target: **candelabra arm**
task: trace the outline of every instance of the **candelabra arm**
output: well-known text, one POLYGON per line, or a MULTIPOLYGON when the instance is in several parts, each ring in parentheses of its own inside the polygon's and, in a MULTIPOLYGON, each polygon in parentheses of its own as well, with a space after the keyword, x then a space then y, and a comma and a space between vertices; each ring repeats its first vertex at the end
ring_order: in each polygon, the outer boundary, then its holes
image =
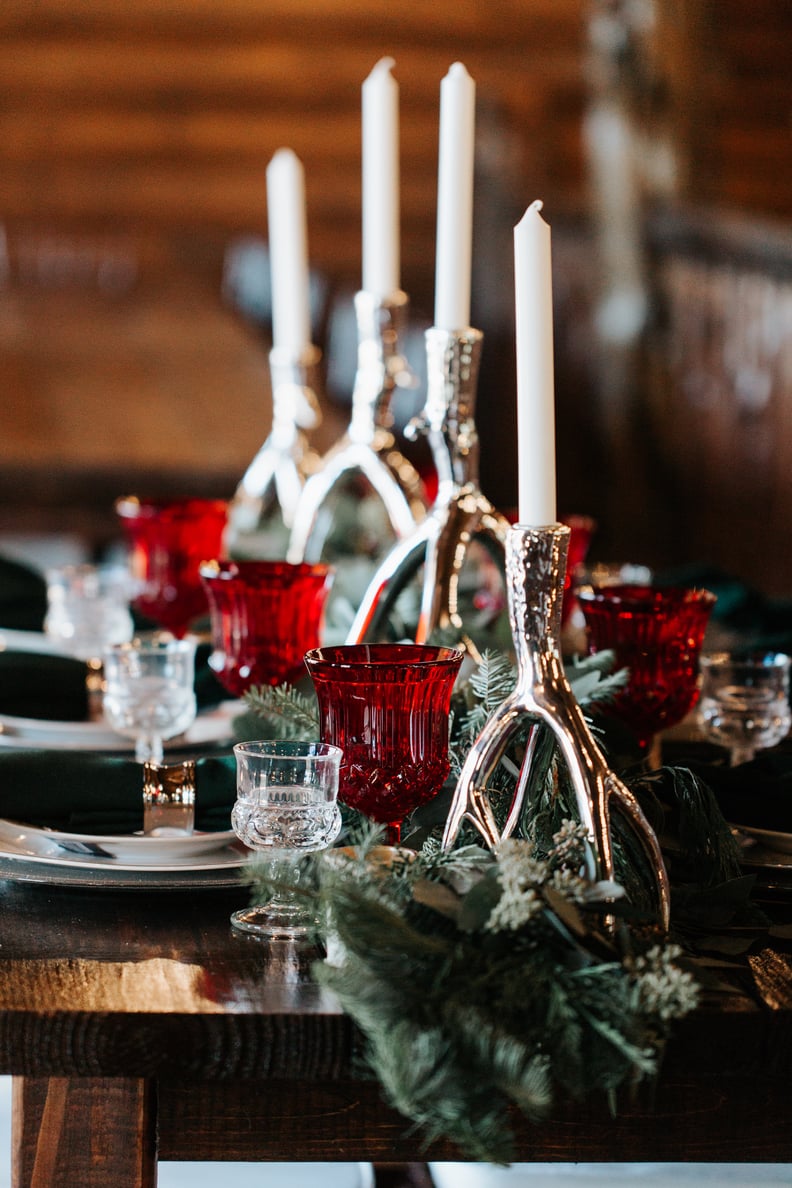
POLYGON ((412 464, 398 451, 391 430, 390 399, 396 386, 414 386, 415 381, 399 348, 399 340, 406 322, 408 298, 401 290, 384 299, 362 290, 355 298, 358 333, 357 368, 353 392, 350 424, 341 440, 327 453, 303 489, 295 512, 286 558, 292 562, 320 560, 334 517, 327 505, 333 490, 352 472, 362 473, 382 502, 391 527, 398 541, 409 535, 426 510, 422 483, 412 464))
POLYGON ((270 433, 250 463, 238 485, 231 504, 226 542, 232 549, 237 539, 256 530, 269 503, 278 502, 285 525, 291 525, 306 475, 306 460, 312 455, 304 429, 314 428, 322 419, 316 392, 316 375, 321 354, 317 347, 310 345, 298 354, 274 347, 269 355, 273 413, 270 433))
POLYGON ((512 527, 506 544, 506 566, 510 619, 518 667, 516 688, 485 726, 469 752, 455 790, 443 838, 445 848, 454 843, 463 819, 472 820, 488 845, 496 845, 517 825, 528 783, 535 748, 528 746, 503 832, 494 835, 490 823, 482 823, 480 804, 490 779, 523 719, 546 726, 554 735, 571 779, 579 815, 591 842, 589 877, 611 880, 614 873, 610 816, 611 802, 618 807, 639 840, 651 870, 661 924, 668 928, 671 892, 659 844, 635 797, 609 768, 590 731, 564 672, 559 645, 561 609, 569 534, 569 528, 559 524, 536 528, 512 527))
POLYGON ((415 530, 411 536, 396 543, 380 564, 370 582, 350 628, 345 643, 352 644, 362 643, 370 636, 375 638, 384 627, 391 611, 400 593, 415 576, 424 560, 429 536, 433 528, 431 517, 427 517, 415 530))

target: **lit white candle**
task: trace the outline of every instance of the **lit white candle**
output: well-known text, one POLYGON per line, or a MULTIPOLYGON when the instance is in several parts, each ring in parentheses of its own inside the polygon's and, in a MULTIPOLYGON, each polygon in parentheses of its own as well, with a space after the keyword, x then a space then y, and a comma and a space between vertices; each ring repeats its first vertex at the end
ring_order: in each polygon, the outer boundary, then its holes
POLYGON ((363 257, 362 280, 363 289, 381 298, 390 296, 400 288, 399 199, 399 141, 398 86, 391 73, 395 61, 386 57, 376 64, 362 86, 362 163, 363 257))
POLYGON ((280 149, 274 154, 267 168, 268 217, 272 299, 273 347, 298 355, 311 343, 304 173, 302 164, 291 149, 280 149))
POLYGON ((551 242, 550 228, 541 216, 542 202, 535 201, 514 229, 517 390, 519 523, 533 528, 556 523, 556 491, 551 242))
POLYGON ((462 63, 453 63, 441 84, 437 211, 437 229, 434 324, 450 332, 468 328, 470 321, 475 105, 475 84, 462 63))

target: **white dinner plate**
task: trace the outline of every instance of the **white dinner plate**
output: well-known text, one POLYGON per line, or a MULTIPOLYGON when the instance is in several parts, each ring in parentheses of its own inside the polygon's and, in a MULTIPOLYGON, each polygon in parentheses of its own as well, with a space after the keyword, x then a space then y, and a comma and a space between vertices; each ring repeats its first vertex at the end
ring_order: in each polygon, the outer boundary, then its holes
MULTIPOLYGON (((55 747, 59 749, 131 753, 134 749, 134 742, 117 734, 103 721, 84 721, 68 722, 0 715, 0 747, 14 749, 55 747)), ((244 712, 245 706, 241 700, 224 701, 218 706, 200 713, 185 733, 165 743, 165 751, 206 746, 230 741, 233 737, 233 722, 235 717, 244 712)))
POLYGON ((99 857, 134 866, 147 866, 191 862, 197 857, 225 850, 236 840, 234 830, 225 830, 178 835, 108 834, 100 835, 65 832, 8 820, 0 819, 0 846, 10 843, 14 851, 35 858, 93 859, 99 857))
POLYGON ((65 644, 61 641, 54 640, 43 632, 29 631, 5 628, 0 629, 0 650, 8 650, 41 654, 66 655, 70 654, 65 644))
POLYGON ((193 889, 239 886, 246 880, 246 867, 250 860, 250 853, 238 842, 207 854, 139 864, 108 858, 85 856, 63 852, 51 855, 33 854, 25 844, 17 845, 8 837, 0 841, 0 879, 83 887, 96 887, 128 890, 193 889))

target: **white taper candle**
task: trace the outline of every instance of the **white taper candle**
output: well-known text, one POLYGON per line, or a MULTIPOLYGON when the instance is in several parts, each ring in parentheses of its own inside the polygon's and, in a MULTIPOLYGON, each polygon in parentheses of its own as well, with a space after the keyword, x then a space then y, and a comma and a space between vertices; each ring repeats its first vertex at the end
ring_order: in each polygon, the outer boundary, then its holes
POLYGON ((273 346, 298 355, 311 343, 305 192, 303 165, 293 151, 283 148, 274 154, 267 168, 268 218, 272 297, 273 346))
POLYGON ((363 253, 362 288, 380 298, 389 296, 400 288, 399 167, 399 143, 398 86, 391 73, 394 63, 392 58, 384 57, 376 64, 362 86, 362 169, 363 253))
POLYGON ((556 481, 551 246, 551 230, 540 214, 542 202, 534 201, 514 229, 518 452, 518 511, 520 524, 533 527, 545 526, 556 522, 556 481))
POLYGON ((435 298, 434 324, 441 329, 456 331, 466 329, 470 322, 474 153, 475 107, 475 84, 464 66, 457 62, 451 66, 441 85, 437 211, 435 298))

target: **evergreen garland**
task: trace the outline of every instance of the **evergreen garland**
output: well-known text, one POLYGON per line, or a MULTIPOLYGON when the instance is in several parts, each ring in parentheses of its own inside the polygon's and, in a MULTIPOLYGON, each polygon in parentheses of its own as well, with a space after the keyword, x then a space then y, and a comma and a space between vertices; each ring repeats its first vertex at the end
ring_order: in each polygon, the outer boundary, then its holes
MULTIPOLYGON (((293 890, 314 899, 329 957, 315 967, 316 980, 335 993, 366 1039, 366 1058, 391 1104, 420 1128, 427 1141, 449 1137, 469 1159, 508 1163, 513 1152, 508 1108, 515 1107, 531 1120, 541 1120, 559 1091, 576 1098, 597 1090, 609 1095, 654 1073, 671 1024, 697 1005, 697 983, 681 961, 681 948, 654 930, 646 898, 645 860, 632 835, 614 818, 615 883, 592 884, 583 878, 584 828, 575 822, 575 798, 550 730, 541 727, 519 834, 490 854, 470 827, 461 831, 455 850, 440 850, 441 813, 468 751, 489 716, 513 689, 517 671, 503 654, 486 652, 479 666, 454 695, 450 728, 451 784, 429 810, 419 850, 380 850, 378 829, 346 809, 344 841, 358 844, 304 859, 293 890), (614 934, 602 926, 606 913, 622 921, 614 934)), ((716 901, 722 885, 731 910, 745 902, 749 888, 741 886, 735 843, 710 791, 686 768, 666 768, 656 773, 622 773, 660 833, 671 823, 682 868, 696 871, 716 901)), ((319 736, 314 699, 289 687, 253 690, 245 696, 250 716, 284 738, 319 736)), ((625 673, 612 673, 613 656, 603 653, 567 665, 567 676, 584 711, 605 703, 624 685, 625 673)), ((507 812, 531 722, 514 737, 488 789, 496 816, 507 812)), ((264 865, 254 871, 256 900, 265 901, 271 889, 264 865)), ((607 754, 610 740, 604 724, 593 726, 607 754)))

